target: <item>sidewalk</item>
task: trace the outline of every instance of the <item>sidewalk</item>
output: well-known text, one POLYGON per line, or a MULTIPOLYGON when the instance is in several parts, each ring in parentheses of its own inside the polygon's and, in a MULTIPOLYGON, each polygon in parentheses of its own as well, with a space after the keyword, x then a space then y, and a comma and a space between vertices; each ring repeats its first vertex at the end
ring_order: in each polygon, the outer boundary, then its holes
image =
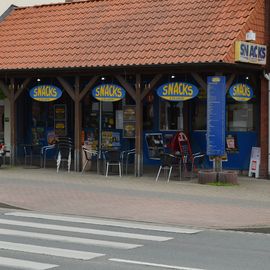
POLYGON ((73 172, 69 173, 62 171, 57 174, 55 169, 31 169, 2 167, 0 171, 0 203, 6 204, 31 210, 44 212, 123 219, 169 224, 207 228, 270 227, 270 181, 266 180, 243 177, 239 177, 239 186, 213 186, 196 184, 196 178, 192 181, 171 181, 167 183, 161 176, 160 181, 155 182, 155 174, 138 178, 131 176, 125 177, 113 176, 107 177, 87 172, 83 175, 73 172))

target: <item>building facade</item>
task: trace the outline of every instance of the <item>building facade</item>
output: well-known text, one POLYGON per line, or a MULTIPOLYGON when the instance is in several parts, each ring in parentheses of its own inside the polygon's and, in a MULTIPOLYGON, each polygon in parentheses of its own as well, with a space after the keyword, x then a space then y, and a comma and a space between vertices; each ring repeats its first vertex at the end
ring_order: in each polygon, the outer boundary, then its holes
MULTIPOLYGON (((81 166, 81 145, 86 144, 93 148, 118 148, 122 150, 135 149, 135 175, 140 176, 143 172, 143 166, 159 163, 159 152, 168 150, 172 138, 177 131, 184 131, 190 139, 193 151, 207 152, 207 121, 209 77, 224 78, 225 96, 226 105, 223 113, 225 128, 222 134, 228 158, 224 165, 227 169, 248 170, 251 147, 261 147, 260 175, 266 177, 268 173, 269 140, 268 123, 268 80, 264 74, 268 74, 267 49, 269 42, 269 2, 262 0, 251 0, 235 3, 229 0, 225 1, 164 0, 158 1, 105 1, 80 1, 21 8, 14 8, 0 21, 0 86, 7 99, 9 115, 4 116, 7 131, 5 141, 9 141, 13 163, 22 152, 21 145, 28 143, 50 144, 56 136, 71 136, 75 144, 74 157, 75 169, 79 170, 81 166)), ((210 161, 206 161, 208 166, 212 166, 210 161)))

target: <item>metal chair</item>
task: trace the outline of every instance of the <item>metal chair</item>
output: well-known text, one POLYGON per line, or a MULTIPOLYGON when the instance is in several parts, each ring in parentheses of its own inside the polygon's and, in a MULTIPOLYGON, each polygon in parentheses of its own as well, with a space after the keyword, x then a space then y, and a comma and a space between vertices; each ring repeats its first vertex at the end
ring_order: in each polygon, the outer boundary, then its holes
POLYGON ((24 152, 24 165, 27 166, 27 160, 30 160, 29 165, 30 166, 34 165, 33 164, 33 158, 37 158, 40 159, 40 167, 42 167, 42 160, 41 153, 42 145, 38 144, 28 144, 23 146, 24 152))
POLYGON ((122 168, 126 175, 128 174, 128 166, 130 161, 130 157, 135 156, 135 149, 131 149, 131 150, 122 151, 121 156, 122 168))
POLYGON ((167 179, 167 182, 169 182, 172 171, 174 166, 179 166, 179 163, 177 157, 171 154, 165 153, 161 153, 160 156, 161 163, 156 177, 156 181, 158 181, 160 174, 161 170, 169 171, 167 179))
POLYGON ((119 176, 122 177, 121 168, 121 159, 122 161, 121 152, 118 150, 109 150, 104 152, 104 158, 106 170, 106 178, 108 175, 109 166, 118 166, 119 170, 119 176))
POLYGON ((83 166, 83 168, 81 173, 82 175, 88 163, 92 161, 92 158, 93 156, 98 157, 98 151, 94 150, 90 150, 83 146, 82 148, 83 152, 83 153, 85 156, 85 162, 83 166))
POLYGON ((58 152, 57 157, 57 173, 58 173, 62 162, 67 162, 68 173, 69 171, 70 173, 71 159, 72 149, 73 147, 71 142, 58 142, 57 145, 58 152))
POLYGON ((56 148, 56 144, 52 144, 52 145, 43 146, 41 149, 42 167, 45 168, 46 168, 47 152, 50 151, 54 150, 56 148))

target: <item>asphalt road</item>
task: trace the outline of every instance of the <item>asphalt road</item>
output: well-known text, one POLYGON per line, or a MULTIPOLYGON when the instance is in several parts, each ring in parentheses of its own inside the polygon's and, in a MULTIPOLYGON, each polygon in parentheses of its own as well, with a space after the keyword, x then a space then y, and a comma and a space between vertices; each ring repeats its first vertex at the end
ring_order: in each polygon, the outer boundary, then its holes
POLYGON ((34 269, 81 270, 85 269, 104 270, 136 270, 163 269, 197 270, 201 269, 208 270, 269 270, 270 260, 269 256, 270 244, 270 235, 264 234, 229 231, 175 227, 150 223, 134 222, 120 220, 73 216, 55 215, 11 209, 1 209, 0 214, 0 269, 34 269))

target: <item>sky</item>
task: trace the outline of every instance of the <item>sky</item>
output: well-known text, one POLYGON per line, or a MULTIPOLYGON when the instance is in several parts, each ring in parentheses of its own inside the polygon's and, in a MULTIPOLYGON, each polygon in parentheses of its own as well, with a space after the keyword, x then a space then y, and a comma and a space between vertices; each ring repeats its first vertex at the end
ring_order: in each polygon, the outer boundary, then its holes
POLYGON ((17 6, 29 6, 42 4, 57 3, 61 2, 65 2, 65 0, 0 0, 0 15, 4 13, 7 10, 9 6, 13 4, 17 6))

